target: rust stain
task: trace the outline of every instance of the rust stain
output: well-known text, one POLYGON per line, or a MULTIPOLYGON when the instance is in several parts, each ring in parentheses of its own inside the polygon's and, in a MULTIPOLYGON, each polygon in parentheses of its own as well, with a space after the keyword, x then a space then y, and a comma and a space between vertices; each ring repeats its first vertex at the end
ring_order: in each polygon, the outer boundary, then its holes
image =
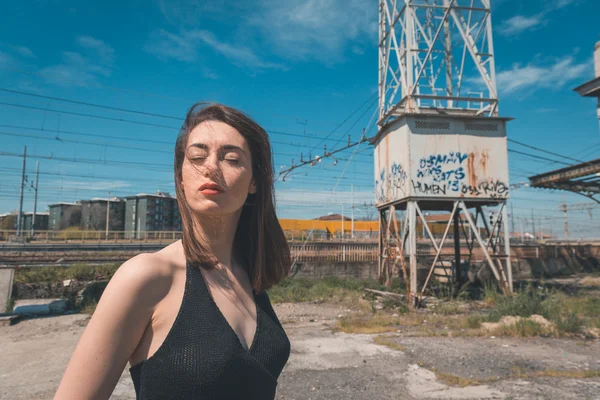
POLYGON ((481 154, 481 158, 480 163, 483 174, 483 176, 487 177, 488 176, 487 171, 487 164, 489 157, 488 150, 486 149, 487 150, 483 150, 481 154))
POLYGON ((469 181, 469 185, 473 186, 473 187, 477 185, 477 177, 475 169, 475 153, 471 152, 468 157, 467 164, 467 172, 469 181))
MULTIPOLYGON (((386 134, 385 139, 385 149, 386 155, 385 153, 386 159, 385 158, 386 177, 388 172, 389 166, 389 134, 386 134)), ((388 179, 384 179, 385 185, 384 184, 385 190, 385 194, 386 200, 390 201, 389 196, 389 188, 387 183, 388 179)))

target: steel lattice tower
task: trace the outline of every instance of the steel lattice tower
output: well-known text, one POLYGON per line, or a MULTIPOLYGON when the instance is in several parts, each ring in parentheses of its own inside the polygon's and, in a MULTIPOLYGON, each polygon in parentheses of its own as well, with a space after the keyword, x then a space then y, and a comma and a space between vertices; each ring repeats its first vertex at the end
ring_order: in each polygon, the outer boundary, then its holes
POLYGON ((399 271, 399 262, 409 288, 409 296, 416 304, 420 297, 417 288, 417 217, 421 218, 423 238, 426 232, 436 252, 420 296, 436 269, 450 268, 449 278, 459 284, 465 283, 467 273, 463 258, 470 264, 475 254, 480 255, 484 265, 488 267, 505 291, 513 290, 506 205, 508 194, 508 163, 506 141, 506 122, 510 119, 499 117, 493 44, 490 0, 379 0, 379 49, 378 54, 379 132, 371 141, 375 146, 375 179, 376 201, 380 218, 380 253, 379 274, 389 282, 393 270, 399 271), (441 241, 436 241, 422 210, 451 212, 441 241), (454 241, 453 263, 441 260, 445 257, 442 247, 452 225, 454 241), (493 218, 485 215, 483 206, 499 206, 493 218), (397 223, 396 211, 404 212, 404 223, 397 223), (481 251, 474 254, 473 247, 474 240, 480 245, 481 251), (409 259, 410 270, 405 267, 405 256, 409 259), (468 255, 463 250, 466 243, 468 255))

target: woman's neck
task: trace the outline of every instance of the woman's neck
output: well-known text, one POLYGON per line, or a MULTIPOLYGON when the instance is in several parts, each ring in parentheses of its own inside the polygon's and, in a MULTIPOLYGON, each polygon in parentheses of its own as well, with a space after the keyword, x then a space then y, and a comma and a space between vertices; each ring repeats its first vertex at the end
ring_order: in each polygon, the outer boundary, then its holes
POLYGON ((220 264, 231 269, 233 260, 233 243, 239 219, 242 211, 240 210, 232 214, 217 216, 211 216, 201 215, 196 218, 196 233, 206 243, 207 249, 216 256, 220 264))

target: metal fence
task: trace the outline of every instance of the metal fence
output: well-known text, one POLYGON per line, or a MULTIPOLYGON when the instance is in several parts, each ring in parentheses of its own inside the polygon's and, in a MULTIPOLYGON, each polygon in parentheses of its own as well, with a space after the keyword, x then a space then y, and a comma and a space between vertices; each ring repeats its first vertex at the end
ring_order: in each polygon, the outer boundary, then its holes
POLYGON ((88 231, 71 230, 55 231, 37 231, 33 234, 29 231, 25 231, 19 236, 15 230, 0 230, 0 242, 32 242, 41 243, 64 242, 74 243, 105 242, 114 242, 123 241, 127 242, 142 241, 150 241, 165 242, 177 240, 181 238, 181 231, 88 231))
MULTIPOLYGON (((35 242, 42 243, 59 242, 80 243, 109 241, 107 242, 124 241, 132 242, 137 241, 156 241, 161 242, 174 241, 180 239, 182 235, 182 231, 88 231, 72 230, 52 231, 48 230, 44 231, 37 231, 33 234, 29 231, 24 231, 21 235, 17 235, 17 231, 13 230, 0 230, 0 242, 35 242)), ((285 231, 286 239, 291 242, 299 241, 303 242, 308 240, 312 242, 317 241, 329 242, 333 241, 346 240, 356 242, 372 242, 377 240, 378 232, 372 233, 366 232, 356 233, 353 238, 350 233, 329 235, 324 232, 312 232, 309 236, 306 232, 300 231, 285 231)))
POLYGON ((308 242, 304 243, 300 242, 291 242, 290 247, 292 258, 299 262, 377 262, 378 243, 360 243, 326 242, 322 243, 308 242))

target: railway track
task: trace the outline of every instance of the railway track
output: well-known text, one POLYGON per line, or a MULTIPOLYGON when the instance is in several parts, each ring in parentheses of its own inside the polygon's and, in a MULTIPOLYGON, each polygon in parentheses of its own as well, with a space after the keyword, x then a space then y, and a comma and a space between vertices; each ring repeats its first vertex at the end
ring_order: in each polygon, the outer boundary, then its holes
MULTIPOLYGON (((66 266, 80 263, 95 264, 101 264, 122 263, 141 252, 153 252, 162 249, 165 244, 153 243, 63 244, 36 244, 0 246, 0 267, 55 266, 66 266)), ((354 242, 309 242, 305 243, 291 242, 290 246, 293 258, 299 262, 377 262, 377 256, 378 248, 376 243, 354 242)), ((564 257, 576 253, 581 257, 600 258, 600 245, 589 245, 579 246, 559 244, 555 245, 511 246, 511 254, 514 259, 525 258, 531 258, 542 259, 564 257)), ((435 254, 432 246, 419 246, 419 257, 429 257, 435 254)), ((453 255, 454 249, 445 247, 442 254, 453 255)), ((473 255, 479 258, 483 257, 476 250, 473 255)), ((468 254, 468 249, 464 248, 463 254, 468 254)))

